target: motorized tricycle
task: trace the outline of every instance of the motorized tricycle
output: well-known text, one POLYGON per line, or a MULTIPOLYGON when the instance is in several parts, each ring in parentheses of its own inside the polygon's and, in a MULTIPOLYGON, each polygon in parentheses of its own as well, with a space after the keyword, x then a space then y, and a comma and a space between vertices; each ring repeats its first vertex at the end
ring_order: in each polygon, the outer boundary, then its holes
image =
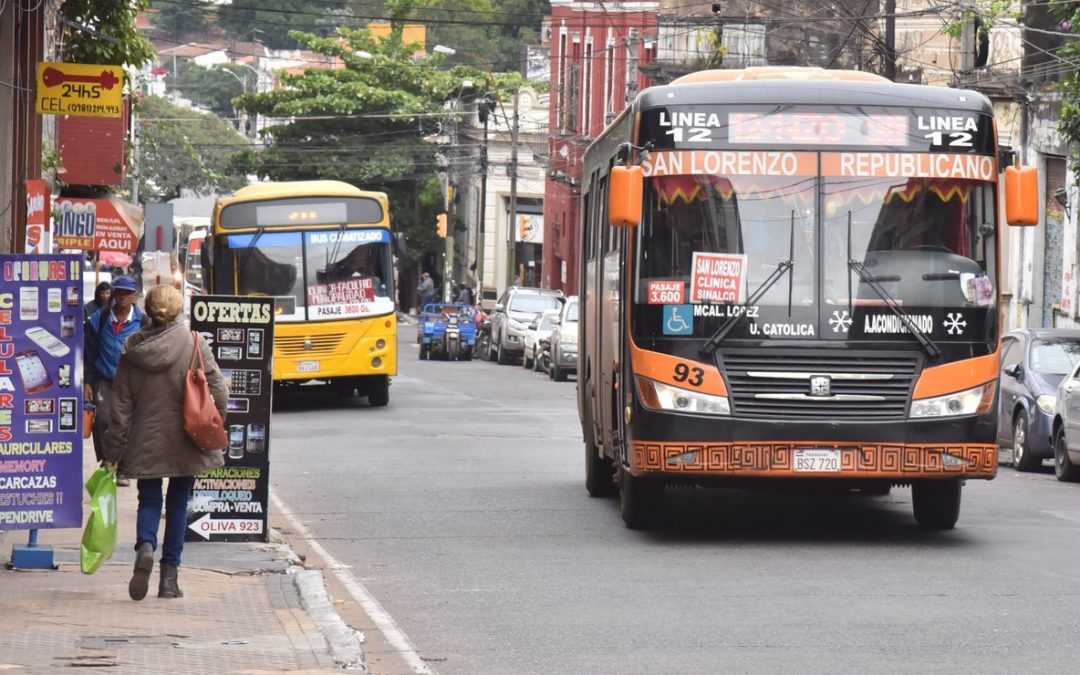
POLYGON ((475 307, 465 304, 443 303, 430 303, 425 305, 418 318, 419 322, 417 336, 420 349, 418 357, 422 360, 439 358, 447 360, 471 360, 475 352, 476 336, 475 307))

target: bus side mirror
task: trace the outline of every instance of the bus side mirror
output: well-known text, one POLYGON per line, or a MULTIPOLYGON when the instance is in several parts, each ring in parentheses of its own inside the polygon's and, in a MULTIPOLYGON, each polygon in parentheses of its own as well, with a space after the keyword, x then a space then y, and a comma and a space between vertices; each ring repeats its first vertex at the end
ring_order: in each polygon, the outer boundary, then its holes
POLYGON ((640 223, 642 207, 643 183, 643 175, 641 166, 616 166, 611 169, 608 188, 608 218, 610 226, 621 227, 635 227, 640 223))
POLYGON ((1038 170, 1034 167, 1022 167, 1008 166, 1004 171, 1005 209, 1006 221, 1009 225, 1018 226, 1030 226, 1037 225, 1039 220, 1038 187, 1038 170))

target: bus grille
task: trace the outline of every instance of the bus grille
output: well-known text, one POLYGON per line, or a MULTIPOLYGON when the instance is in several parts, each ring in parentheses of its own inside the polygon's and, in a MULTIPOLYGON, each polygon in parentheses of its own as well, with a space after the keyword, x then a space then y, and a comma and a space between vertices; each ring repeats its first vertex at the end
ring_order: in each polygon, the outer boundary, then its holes
POLYGON ((909 397, 920 363, 919 355, 914 354, 787 351, 781 352, 760 351, 752 353, 724 353, 719 360, 728 382, 733 415, 746 418, 770 419, 871 420, 892 420, 906 418, 909 397))
POLYGON ((327 334, 312 336, 276 336, 274 340, 275 350, 284 356, 323 355, 333 354, 344 338, 346 334, 327 334))

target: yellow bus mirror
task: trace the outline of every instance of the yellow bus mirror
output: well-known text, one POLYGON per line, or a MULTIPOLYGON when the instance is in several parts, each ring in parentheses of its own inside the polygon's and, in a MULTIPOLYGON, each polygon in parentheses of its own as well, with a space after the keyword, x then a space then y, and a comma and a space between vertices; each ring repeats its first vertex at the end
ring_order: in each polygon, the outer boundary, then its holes
POLYGON ((1032 226, 1037 225, 1039 220, 1038 187, 1038 173, 1036 167, 1020 167, 1008 166, 1004 171, 1005 209, 1006 221, 1009 225, 1018 226, 1032 226))
POLYGON ((623 227, 635 227, 640 223, 642 207, 643 183, 643 175, 641 166, 616 166, 611 169, 609 178, 608 207, 608 218, 610 226, 623 227))

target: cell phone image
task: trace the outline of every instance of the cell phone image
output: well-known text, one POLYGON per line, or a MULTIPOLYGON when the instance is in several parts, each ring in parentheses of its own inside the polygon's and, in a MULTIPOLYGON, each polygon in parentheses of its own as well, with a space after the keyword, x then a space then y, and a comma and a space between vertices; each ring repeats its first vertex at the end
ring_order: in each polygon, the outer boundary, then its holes
POLYGON ((38 353, 34 348, 14 354, 20 375, 25 393, 35 393, 49 388, 53 384, 38 353))
POLYGON ((28 398, 24 400, 24 414, 31 415, 54 414, 54 399, 28 398))
POLYGON ((26 433, 32 434, 43 433, 52 433, 53 421, 52 419, 31 419, 26 421, 25 425, 26 433))
POLYGON ((61 357, 66 355, 70 352, 70 348, 65 344, 46 330, 38 326, 26 329, 25 335, 52 356, 57 357, 61 357))
POLYGON ((39 290, 35 287, 24 286, 20 288, 20 294, 19 315, 21 320, 28 321, 36 321, 39 317, 39 290))
POLYGON ((60 412, 58 426, 58 430, 62 432, 72 432, 76 431, 76 417, 77 399, 73 398, 61 398, 59 401, 59 408, 60 412))
POLYGON ((230 398, 227 401, 227 412, 234 413, 245 413, 249 412, 249 403, 248 399, 230 398))
POLYGON ((263 329, 249 329, 248 334, 247 349, 248 357, 256 359, 261 358, 263 347, 263 329))
POLYGON ((59 313, 62 309, 62 290, 57 287, 47 289, 47 310, 51 313, 59 313))
POLYGON ((227 346, 220 346, 218 349, 218 360, 239 360, 243 358, 241 347, 227 346))
POLYGON ((218 328, 217 333, 218 341, 224 343, 240 343, 244 342, 244 329, 240 328, 218 328))
POLYGON ((266 428, 264 424, 254 423, 247 426, 247 430, 246 451, 250 453, 261 453, 265 451, 266 428))

